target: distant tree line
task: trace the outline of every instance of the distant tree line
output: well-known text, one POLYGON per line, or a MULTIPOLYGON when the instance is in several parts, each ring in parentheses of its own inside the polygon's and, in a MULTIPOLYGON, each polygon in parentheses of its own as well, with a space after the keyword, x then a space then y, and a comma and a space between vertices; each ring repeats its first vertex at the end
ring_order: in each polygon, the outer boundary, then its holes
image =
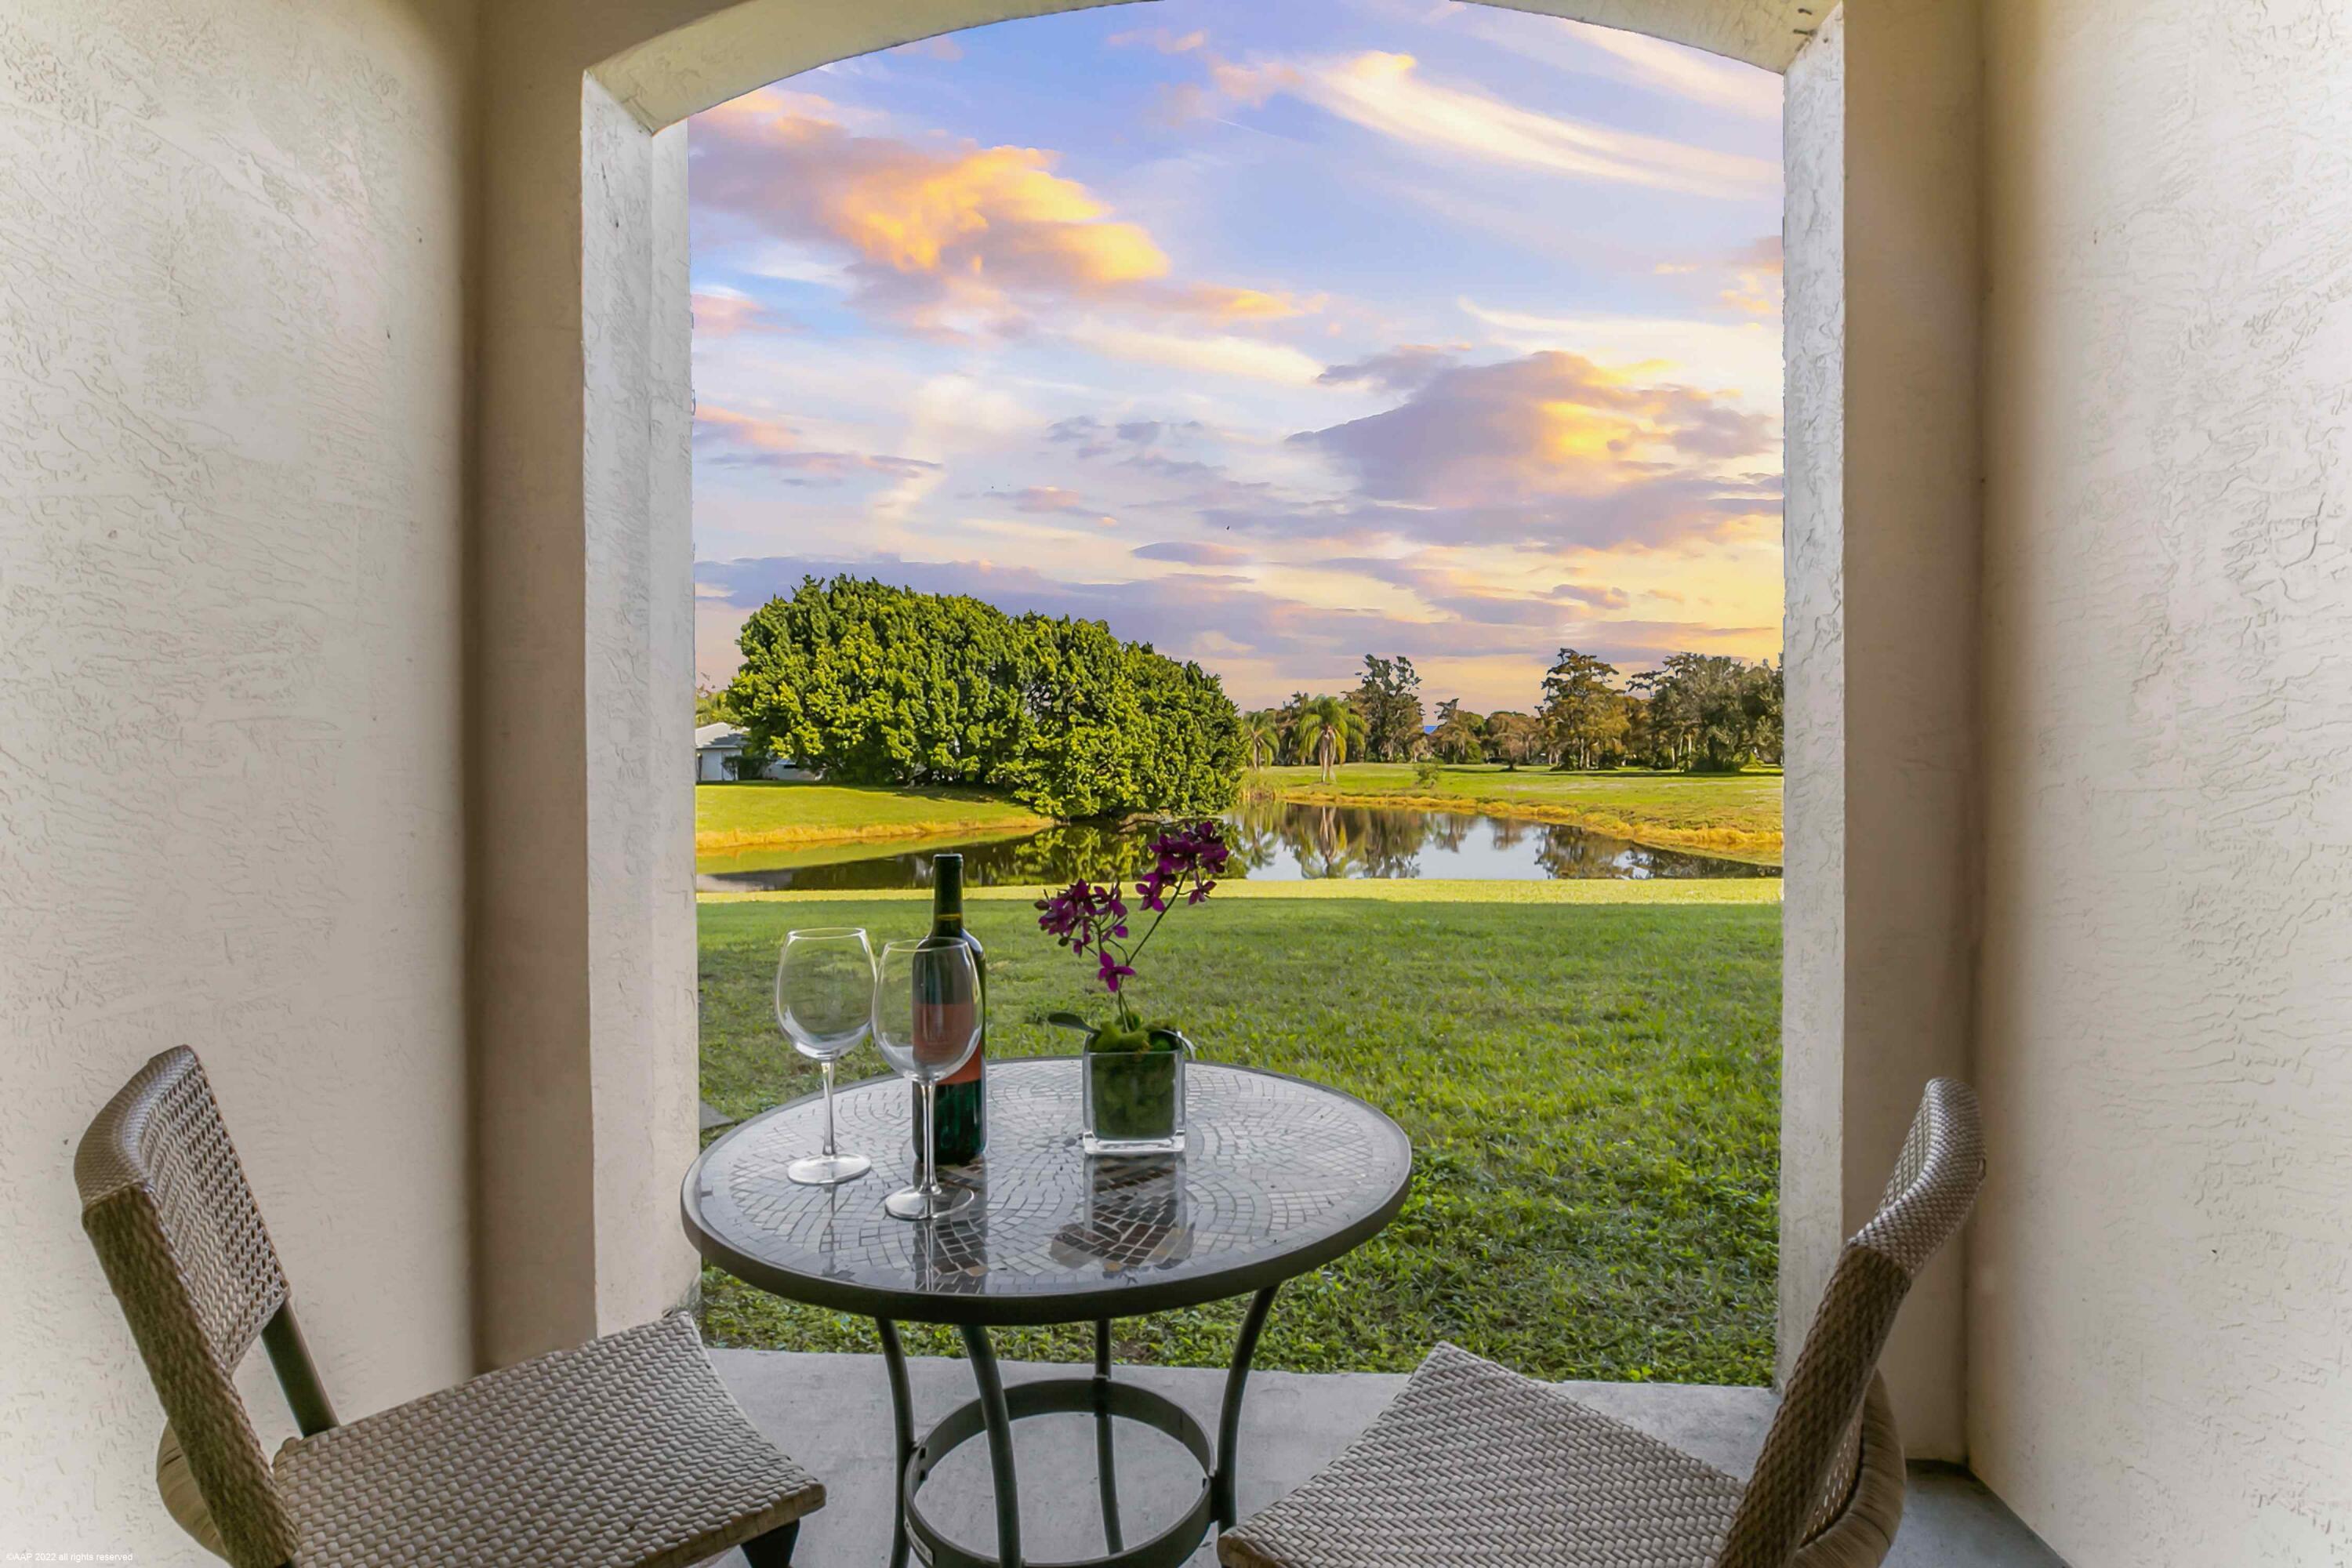
POLYGON ((1477 762, 1582 769, 1631 765, 1702 773, 1734 772, 1752 762, 1779 764, 1783 757, 1783 671, 1769 660, 1753 663, 1724 656, 1676 652, 1656 668, 1627 675, 1596 656, 1564 647, 1546 673, 1535 711, 1501 710, 1481 716, 1451 699, 1439 702, 1433 723, 1425 721, 1417 675, 1408 658, 1368 656, 1359 685, 1345 696, 1316 696, 1301 691, 1281 707, 1253 711, 1240 721, 1243 742, 1252 765, 1316 765, 1328 782, 1348 760, 1477 762))
POLYGON ((773 599, 749 617, 738 639, 744 662, 725 695, 724 708, 757 743, 818 771, 829 782, 901 784, 950 784, 996 789, 1056 817, 1217 812, 1233 803, 1244 757, 1240 715, 1213 674, 1114 637, 1103 623, 1030 614, 1013 617, 971 596, 923 594, 847 576, 804 580, 793 594, 773 599))

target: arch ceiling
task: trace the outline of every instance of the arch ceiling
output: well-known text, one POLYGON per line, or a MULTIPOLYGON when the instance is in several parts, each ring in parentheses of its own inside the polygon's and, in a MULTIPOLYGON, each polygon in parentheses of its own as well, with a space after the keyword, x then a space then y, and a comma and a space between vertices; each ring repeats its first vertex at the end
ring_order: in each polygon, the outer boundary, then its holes
MULTIPOLYGON (((658 129, 777 79, 836 60, 933 36, 1003 20, 1090 8, 1106 0, 873 0, 857 5, 813 4, 811 0, 757 0, 706 10, 689 1, 686 12, 648 41, 614 56, 593 74, 648 128, 658 129)), ((1692 46, 1776 71, 1784 69, 1835 0, 1511 0, 1503 7, 1620 27, 1692 46)))

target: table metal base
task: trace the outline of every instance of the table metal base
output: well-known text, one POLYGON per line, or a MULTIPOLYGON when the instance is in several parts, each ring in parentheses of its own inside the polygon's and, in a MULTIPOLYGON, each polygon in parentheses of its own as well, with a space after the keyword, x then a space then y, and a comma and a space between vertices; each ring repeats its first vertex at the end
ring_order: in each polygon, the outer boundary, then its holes
POLYGON ((1228 1370, 1215 1444, 1192 1414, 1160 1394, 1111 1380, 1108 1321, 1097 1321, 1094 1375, 1051 1378, 1004 1387, 986 1329, 970 1325, 961 1329, 979 1396, 952 1411, 918 1442, 913 1434, 910 1390, 896 1324, 877 1320, 893 1399, 899 1479, 891 1568, 904 1568, 909 1548, 931 1568, 1179 1568, 1207 1538, 1211 1525, 1227 1529, 1235 1520, 1235 1469, 1242 1398, 1255 1351, 1276 1287, 1257 1291, 1244 1321, 1228 1370), (1099 1496, 1108 1554, 1059 1564, 1029 1563, 1021 1553, 1018 1485, 1011 1426, 1018 1419, 1056 1414, 1091 1414, 1096 1417, 1099 1496), (1113 1421, 1123 1419, 1147 1426, 1180 1443, 1202 1469, 1200 1495, 1183 1515, 1151 1539, 1126 1548, 1117 1490, 1113 1421), (946 1455, 983 1432, 989 1440, 999 1542, 995 1556, 973 1552, 941 1533, 921 1512, 917 1494, 946 1455))

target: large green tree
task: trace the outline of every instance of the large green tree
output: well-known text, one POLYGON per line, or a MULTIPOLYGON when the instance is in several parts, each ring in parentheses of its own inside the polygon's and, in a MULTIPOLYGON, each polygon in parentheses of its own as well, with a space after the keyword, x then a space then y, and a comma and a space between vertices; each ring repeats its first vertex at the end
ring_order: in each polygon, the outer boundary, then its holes
POLYGON ((1482 739, 1484 752, 1489 761, 1500 762, 1512 770, 1539 756, 1540 727, 1533 716, 1514 710, 1498 710, 1487 716, 1482 739))
POLYGON ((1698 772, 1735 772, 1752 759, 1778 763, 1782 755, 1783 673, 1769 661, 1753 665, 1734 658, 1685 652, 1669 656, 1662 668, 1635 675, 1628 685, 1644 701, 1635 755, 1653 765, 1698 772))
POLYGON ((1486 722, 1480 715, 1462 710, 1459 699, 1449 699, 1440 702, 1435 728, 1430 734, 1431 749, 1440 760, 1451 763, 1474 763, 1481 759, 1486 722))
POLYGON ((1409 658, 1382 658, 1368 654, 1363 657, 1364 669, 1358 687, 1347 699, 1364 721, 1368 755, 1378 760, 1394 761, 1405 759, 1423 731, 1423 710, 1419 692, 1420 679, 1409 658))
POLYGON ((1238 713, 1214 675, 1116 637, 1100 623, 1030 615, 1014 617, 971 596, 926 595, 843 576, 821 582, 813 578, 752 613, 739 638, 744 663, 726 694, 727 707, 754 740, 844 783, 947 783, 996 788, 1055 816, 1217 811, 1233 801, 1243 763, 1238 713))
POLYGON ((1539 715, 1548 748, 1563 767, 1593 768, 1614 756, 1628 727, 1622 695, 1610 684, 1619 672, 1598 657, 1562 647, 1543 682, 1544 701, 1539 715))

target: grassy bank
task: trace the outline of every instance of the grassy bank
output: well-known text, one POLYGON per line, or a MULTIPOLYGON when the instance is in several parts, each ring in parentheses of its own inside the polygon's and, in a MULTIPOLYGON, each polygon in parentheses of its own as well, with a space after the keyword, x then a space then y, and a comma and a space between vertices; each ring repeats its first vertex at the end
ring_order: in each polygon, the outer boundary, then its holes
MULTIPOLYGON (((1293 900, 1391 903, 1460 903, 1491 905, 1776 905, 1781 900, 1782 881, 1772 878, 1730 879, 1576 879, 1511 881, 1412 878, 1220 881, 1215 896, 1221 905, 1234 900, 1293 900)), ((849 902, 879 905, 908 902, 927 910, 932 894, 927 888, 884 890, 800 890, 700 893, 697 900, 705 904, 849 902)), ((966 887, 965 900, 1032 905, 1041 890, 1029 886, 966 887)), ((925 917, 919 912, 901 911, 897 919, 920 925, 925 917)))
POLYGON ((1661 847, 1686 849, 1761 864, 1778 864, 1781 858, 1781 775, 1776 769, 1717 776, 1627 770, 1595 773, 1557 773, 1539 768, 1507 770, 1497 764, 1444 765, 1432 781, 1421 780, 1409 763, 1349 763, 1338 769, 1336 784, 1326 785, 1313 766, 1254 769, 1245 777, 1246 787, 1272 792, 1287 800, 1464 811, 1568 824, 1661 847))
POLYGON ((1033 831, 1052 822, 1020 805, 979 792, 930 787, 852 786, 795 782, 761 781, 698 785, 696 792, 696 847, 698 852, 727 851, 874 838, 905 838, 1033 831))
MULTIPOLYGON (((1414 1194, 1391 1231, 1343 1261, 1285 1289, 1258 1364, 1297 1370, 1409 1370, 1440 1336, 1540 1376, 1761 1383, 1769 1373, 1773 1342, 1780 936, 1776 882, 1748 883, 1420 883, 1228 884, 1215 907, 1172 921, 1153 944, 1144 1005, 1179 1016, 1211 1059, 1289 1070, 1360 1094, 1399 1119, 1417 1145, 1414 1194)), ((776 895, 700 901, 704 1097, 736 1116, 814 1089, 815 1068, 785 1047, 769 1011, 774 954, 793 924, 863 922, 880 935, 919 929, 923 913, 915 897, 776 895)), ((1069 1039, 1042 1023, 1045 1012, 1089 1001, 1079 966, 1035 930, 1025 890, 986 889, 971 900, 971 921, 991 952, 992 1055, 1066 1054, 1069 1039)), ((714 1343, 871 1351, 864 1321, 783 1303, 708 1272, 705 1326, 714 1343)), ((1222 1366, 1240 1312, 1236 1303, 1120 1322, 1122 1353, 1139 1362, 1222 1366)), ((1004 1333, 1007 1354, 1085 1360, 1084 1330, 1004 1333)), ((950 1333, 914 1330, 915 1349, 950 1354, 950 1333)), ((847 1064, 853 1076, 881 1070, 869 1050, 847 1064)))

